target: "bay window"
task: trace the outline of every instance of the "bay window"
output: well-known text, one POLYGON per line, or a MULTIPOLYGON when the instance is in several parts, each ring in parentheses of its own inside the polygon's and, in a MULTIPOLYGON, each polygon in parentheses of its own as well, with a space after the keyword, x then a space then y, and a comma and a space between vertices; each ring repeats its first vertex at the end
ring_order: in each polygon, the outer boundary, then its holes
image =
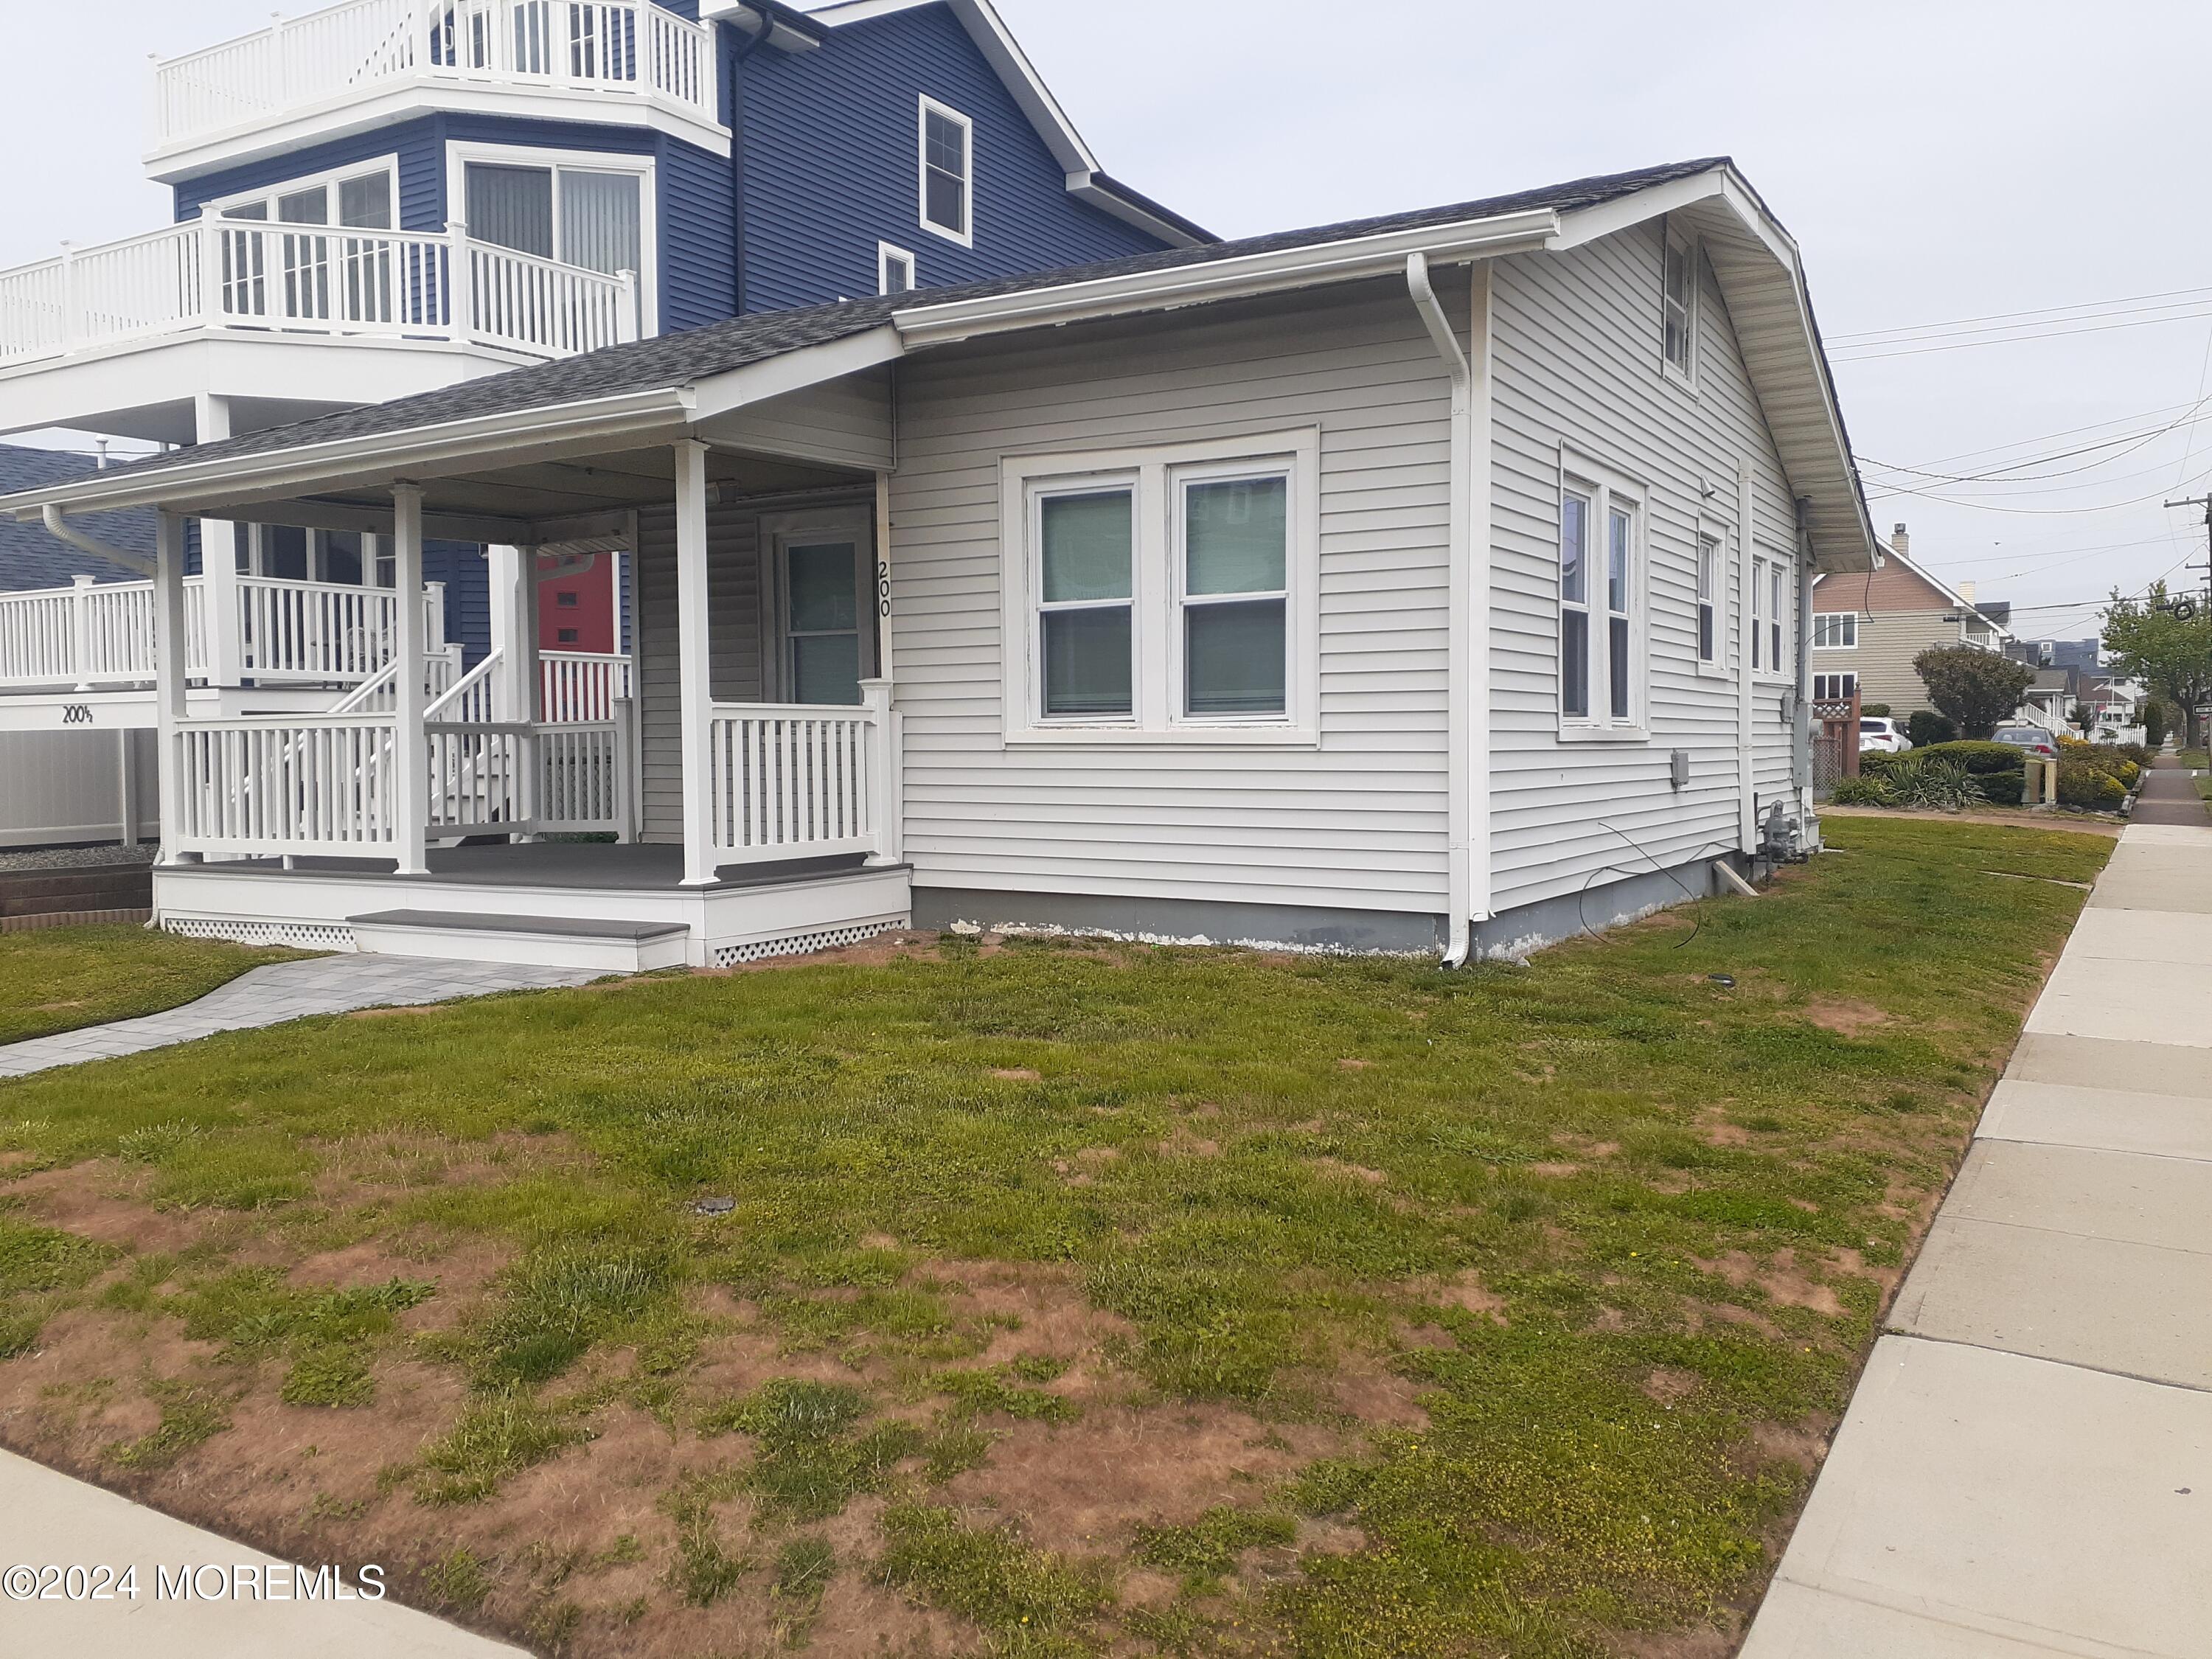
POLYGON ((1625 478, 1571 458, 1561 491, 1559 542, 1559 714, 1563 733, 1583 736, 1641 737, 1645 592, 1642 492, 1625 478))
POLYGON ((1306 433, 1093 455, 1014 459, 1005 464, 1009 739, 1301 740, 1313 736, 1317 666, 1317 438, 1306 433))

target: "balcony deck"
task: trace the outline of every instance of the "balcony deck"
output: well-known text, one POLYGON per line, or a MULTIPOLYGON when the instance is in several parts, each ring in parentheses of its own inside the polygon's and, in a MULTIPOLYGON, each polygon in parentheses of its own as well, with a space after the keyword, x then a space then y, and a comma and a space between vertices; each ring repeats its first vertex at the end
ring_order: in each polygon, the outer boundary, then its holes
POLYGON ((353 130, 431 107, 505 108, 549 118, 662 124, 725 148, 713 30, 646 0, 342 0, 339 3, 191 53, 155 63, 149 171, 164 181, 307 140, 314 128, 353 130))

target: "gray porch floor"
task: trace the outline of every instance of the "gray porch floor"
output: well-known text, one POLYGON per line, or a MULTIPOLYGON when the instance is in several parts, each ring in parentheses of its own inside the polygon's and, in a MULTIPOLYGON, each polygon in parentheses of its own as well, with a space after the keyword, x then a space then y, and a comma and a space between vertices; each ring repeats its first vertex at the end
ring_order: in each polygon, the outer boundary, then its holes
MULTIPOLYGON (((624 891, 674 890, 683 884, 684 849, 672 845, 546 842, 433 848, 428 856, 431 881, 460 884, 624 891)), ((301 856, 289 871, 278 859, 257 859, 214 863, 195 869, 283 878, 331 873, 396 879, 392 860, 301 856)), ((717 890, 772 886, 856 872, 866 866, 861 855, 726 867, 718 872, 717 890)))

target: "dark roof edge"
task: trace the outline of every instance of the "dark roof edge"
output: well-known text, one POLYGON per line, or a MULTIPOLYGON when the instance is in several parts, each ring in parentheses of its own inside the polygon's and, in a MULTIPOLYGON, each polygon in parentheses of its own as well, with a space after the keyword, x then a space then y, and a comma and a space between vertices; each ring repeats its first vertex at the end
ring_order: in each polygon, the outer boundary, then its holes
POLYGON ((1090 182, 1094 186, 1116 198, 1144 214, 1178 229, 1200 245, 1214 246, 1224 240, 1223 237, 1103 172, 1091 173, 1090 182))

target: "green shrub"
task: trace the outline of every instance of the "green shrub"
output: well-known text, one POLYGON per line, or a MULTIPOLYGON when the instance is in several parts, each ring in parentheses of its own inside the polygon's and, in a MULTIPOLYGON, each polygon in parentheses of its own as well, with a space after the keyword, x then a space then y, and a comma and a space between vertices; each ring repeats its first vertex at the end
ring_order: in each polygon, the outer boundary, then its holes
POLYGON ((2154 746, 2131 743, 2117 745, 2117 751, 2134 763, 2140 769, 2147 769, 2152 765, 2155 758, 2154 746))
POLYGON ((2015 745, 1992 742, 1954 741, 1914 750, 1907 758, 1916 761, 1935 759, 1960 764, 1972 775, 1983 775, 2022 769, 2022 750, 2015 745))
POLYGON ((1881 778, 1871 775, 1841 779, 1835 787, 1831 798, 1833 804, 1847 805, 1887 805, 1892 804, 1890 792, 1881 778))
POLYGON ((1906 724, 1906 735, 1915 747, 1923 749, 1954 741, 1958 737, 1957 728, 1950 720, 1932 711, 1922 710, 1911 714, 1906 724))
POLYGON ((1974 781, 1985 799, 1994 805, 2019 805, 2024 802, 2026 796, 2026 773, 2024 768, 2008 772, 1983 774, 1976 776, 1974 781))
POLYGON ((2060 760, 2057 794, 2061 805, 2104 811, 2116 811, 2124 804, 2130 793, 2119 779, 2069 753, 2060 760))
POLYGON ((1869 703, 1863 705, 1861 713, 1864 717, 1886 718, 1892 714, 1892 706, 1886 703, 1869 703))

